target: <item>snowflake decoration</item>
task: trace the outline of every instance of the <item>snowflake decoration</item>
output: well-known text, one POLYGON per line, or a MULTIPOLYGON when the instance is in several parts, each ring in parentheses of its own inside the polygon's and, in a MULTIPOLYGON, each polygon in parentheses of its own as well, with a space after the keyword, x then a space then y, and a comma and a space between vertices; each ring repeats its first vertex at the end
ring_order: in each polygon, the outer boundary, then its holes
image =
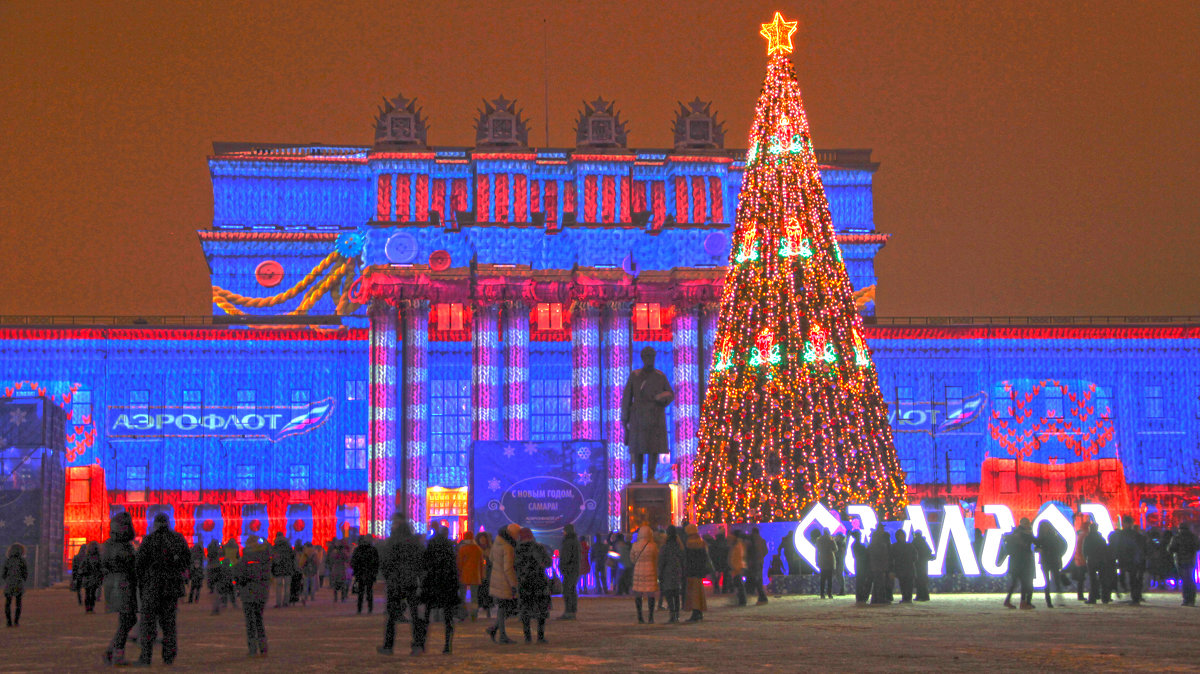
POLYGON ((590 484, 592 480, 591 476, 589 472, 581 472, 577 474, 576 483, 582 486, 585 486, 590 484))
POLYGON ((35 518, 32 516, 26 516, 24 519, 24 523, 26 527, 33 526, 35 522, 35 518))
POLYGON ((17 408, 19 409, 13 409, 10 413, 10 423, 15 426, 19 426, 23 424, 27 414, 26 410, 17 408))
POLYGON ((533 443, 525 443, 524 450, 527 455, 535 455, 537 452, 537 446, 533 443))
POLYGON ((488 486, 489 490, 494 491, 498 491, 500 487, 500 482, 498 478, 491 478, 488 482, 488 486))
POLYGON ((515 453, 515 449, 511 446, 506 446, 503 451, 504 456, 507 458, 512 458, 515 453))
POLYGON ((589 447, 582 447, 577 450, 577 455, 580 459, 585 460, 590 460, 591 452, 589 447))

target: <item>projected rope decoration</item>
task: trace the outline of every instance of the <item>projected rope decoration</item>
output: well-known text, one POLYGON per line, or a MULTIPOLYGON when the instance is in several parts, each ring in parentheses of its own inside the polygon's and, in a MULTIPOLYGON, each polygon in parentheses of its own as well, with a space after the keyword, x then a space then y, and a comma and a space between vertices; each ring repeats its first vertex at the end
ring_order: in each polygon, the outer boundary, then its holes
POLYGON ((257 309, 278 306, 301 295, 301 303, 286 315, 303 315, 308 313, 320 298, 328 294, 336 298, 336 314, 349 315, 362 305, 354 301, 354 273, 363 244, 363 235, 357 232, 340 236, 334 249, 299 281, 285 291, 266 297, 249 297, 212 285, 212 301, 228 315, 245 315, 247 309, 257 309))

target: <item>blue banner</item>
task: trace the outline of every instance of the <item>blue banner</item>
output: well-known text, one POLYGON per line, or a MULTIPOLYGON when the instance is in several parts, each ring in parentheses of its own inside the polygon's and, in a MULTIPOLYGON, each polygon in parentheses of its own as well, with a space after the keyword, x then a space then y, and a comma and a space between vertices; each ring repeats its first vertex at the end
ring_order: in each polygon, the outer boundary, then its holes
POLYGON ((542 542, 556 542, 560 537, 565 524, 574 524, 577 534, 607 533, 607 456, 603 443, 594 441, 540 442, 515 442, 481 441, 474 444, 474 464, 472 488, 474 522, 493 535, 511 523, 530 528, 542 542))

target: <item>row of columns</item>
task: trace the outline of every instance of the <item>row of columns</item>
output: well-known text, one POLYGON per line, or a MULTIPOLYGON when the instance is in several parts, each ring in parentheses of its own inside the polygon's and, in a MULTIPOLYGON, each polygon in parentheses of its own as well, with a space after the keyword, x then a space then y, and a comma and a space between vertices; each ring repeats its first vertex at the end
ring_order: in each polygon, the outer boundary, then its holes
MULTIPOLYGON (((375 535, 386 536, 398 503, 417 531, 425 524, 429 458, 428 300, 405 300, 397 308, 377 300, 370 309, 370 390, 368 530, 375 535), (403 330, 402 350, 397 351, 397 327, 403 330)), ((577 301, 571 313, 572 393, 571 426, 573 439, 605 440, 608 452, 609 527, 616 530, 620 523, 621 492, 632 476, 620 418, 622 390, 631 370, 631 302, 616 302, 598 306, 577 301)), ((475 440, 530 440, 529 307, 523 301, 473 306, 472 354, 473 390, 473 435, 475 440)), ((700 361, 710 353, 716 313, 693 306, 676 308, 673 330, 673 371, 667 372, 675 391, 675 455, 681 489, 687 493, 696 450, 700 407, 700 361), (705 340, 701 345, 699 332, 703 312, 705 340)))

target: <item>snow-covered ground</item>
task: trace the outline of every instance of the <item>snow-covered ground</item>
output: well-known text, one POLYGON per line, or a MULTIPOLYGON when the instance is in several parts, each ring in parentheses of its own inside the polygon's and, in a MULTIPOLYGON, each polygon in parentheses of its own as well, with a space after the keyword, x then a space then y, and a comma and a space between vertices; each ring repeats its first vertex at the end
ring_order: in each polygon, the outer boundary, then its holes
MULTIPOLYGON (((378 585, 374 615, 356 615, 353 602, 333 605, 326 591, 310 606, 265 610, 271 655, 263 661, 247 661, 242 611, 227 610, 211 617, 208 591, 199 605, 181 604, 179 614, 180 649, 175 669, 189 671, 351 671, 404 668, 436 671, 547 670, 625 671, 630 670, 751 671, 767 667, 783 671, 1086 670, 1200 671, 1200 609, 1181 607, 1178 595, 1151 594, 1147 605, 1135 607, 1122 602, 1088 607, 1068 593, 1059 607, 1047 611, 1039 595, 1036 610, 1008 610, 997 595, 935 595, 929 604, 858 608, 850 596, 824 601, 811 596, 774 598, 765 606, 732 608, 725 597, 713 597, 702 624, 666 625, 664 612, 656 613, 654 625, 637 625, 632 598, 582 598, 577 622, 549 621, 546 645, 524 645, 517 619, 509 619, 509 634, 519 642, 508 646, 494 645, 484 633, 485 620, 459 624, 452 655, 442 655, 442 626, 431 625, 427 654, 416 659, 408 654, 409 626, 401 624, 394 657, 377 655, 383 632, 383 584, 378 585)), ((74 671, 97 667, 117 618, 101 612, 87 616, 67 589, 28 591, 20 628, 0 630, 0 671, 74 671)), ((126 656, 135 660, 139 647, 131 644, 126 656)), ((554 598, 554 614, 561 612, 561 598, 554 598)), ((156 647, 155 666, 162 666, 156 647)))

